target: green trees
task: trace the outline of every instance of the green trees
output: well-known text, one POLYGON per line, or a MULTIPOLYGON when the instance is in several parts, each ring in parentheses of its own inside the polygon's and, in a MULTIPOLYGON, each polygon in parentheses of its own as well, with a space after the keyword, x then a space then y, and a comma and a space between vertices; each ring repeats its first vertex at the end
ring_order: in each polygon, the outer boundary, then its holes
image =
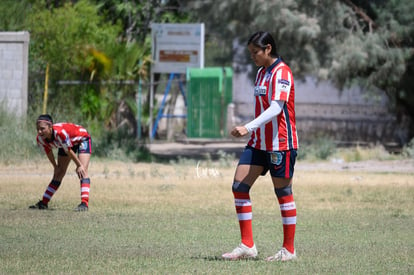
POLYGON ((377 88, 384 90, 399 112, 404 112, 414 119, 414 80, 408 77, 414 68, 413 60, 414 34, 414 2, 407 0, 399 1, 384 1, 376 6, 374 1, 370 1, 371 14, 366 14, 355 5, 350 6, 352 17, 348 18, 349 29, 348 34, 333 45, 332 50, 331 76, 340 84, 346 84, 353 80, 361 84, 368 89, 377 88))
MULTIPOLYGON (((135 148, 130 144, 135 140, 137 128, 137 109, 135 97, 139 80, 146 80, 150 61, 150 23, 155 20, 159 22, 179 22, 186 19, 177 9, 169 9, 177 4, 173 1, 75 0, 50 1, 44 0, 0 1, 0 31, 15 31, 26 30, 30 32, 29 68, 29 103, 30 115, 36 116, 43 111, 45 86, 48 85, 48 98, 46 112, 51 113, 57 121, 74 121, 88 127, 95 139, 95 152, 102 148, 108 152, 109 147, 120 147, 131 146, 126 149, 132 152, 135 148)), ((143 122, 143 128, 148 126, 143 122)))
MULTIPOLYGON (((67 3, 60 7, 47 9, 41 4, 33 5, 25 22, 27 30, 31 33, 30 56, 30 69, 31 83, 38 83, 40 77, 44 76, 46 67, 49 63, 49 80, 50 100, 47 111, 59 115, 62 111, 65 115, 76 114, 76 118, 85 120, 92 119, 100 120, 105 119, 105 100, 101 100, 103 96, 99 81, 110 78, 112 74, 112 61, 115 50, 118 46, 117 39, 122 30, 120 26, 107 23, 97 14, 97 7, 83 0, 75 4, 67 3), (75 84, 88 83, 93 83, 96 85, 64 85, 61 83, 71 83, 75 84)), ((31 90, 30 92, 35 100, 34 104, 40 100, 42 95, 41 90, 31 90)))
POLYGON ((158 22, 168 21, 175 22, 186 19, 176 10, 169 11, 162 1, 84 0, 74 1, 36 1, 32 0, 12 1, 6 0, 0 3, 0 13, 10 16, 0 18, 0 28, 4 30, 26 30, 30 32, 29 97, 29 105, 33 113, 41 113, 43 104, 46 73, 48 73, 48 94, 47 111, 55 116, 57 120, 76 120, 95 132, 95 136, 103 133, 103 129, 116 130, 123 125, 127 128, 125 134, 135 138, 136 129, 136 106, 135 97, 138 81, 147 79, 150 60, 150 24, 156 17, 158 22))

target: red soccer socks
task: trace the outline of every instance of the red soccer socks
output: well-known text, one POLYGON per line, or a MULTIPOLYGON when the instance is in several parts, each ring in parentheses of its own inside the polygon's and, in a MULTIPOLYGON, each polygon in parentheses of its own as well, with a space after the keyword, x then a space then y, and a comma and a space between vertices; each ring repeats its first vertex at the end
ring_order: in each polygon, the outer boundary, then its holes
POLYGON ((42 201, 45 205, 48 205, 49 202, 59 187, 61 183, 61 182, 56 180, 52 180, 49 184, 43 196, 42 201))
POLYGON ((235 206, 237 215, 239 222, 241 237, 241 242, 245 245, 250 248, 254 246, 253 236, 252 229, 252 206, 249 194, 250 186, 244 183, 234 182, 232 188, 235 201, 235 206))
POLYGON ((87 207, 88 205, 89 200, 90 184, 90 179, 88 178, 84 178, 80 180, 81 198, 81 202, 86 204, 87 207))
POLYGON ((284 238, 283 245, 289 252, 293 253, 295 252, 294 245, 294 241, 296 225, 296 207, 291 189, 291 185, 281 189, 275 189, 275 192, 278 198, 281 213, 283 228, 283 232, 284 238))

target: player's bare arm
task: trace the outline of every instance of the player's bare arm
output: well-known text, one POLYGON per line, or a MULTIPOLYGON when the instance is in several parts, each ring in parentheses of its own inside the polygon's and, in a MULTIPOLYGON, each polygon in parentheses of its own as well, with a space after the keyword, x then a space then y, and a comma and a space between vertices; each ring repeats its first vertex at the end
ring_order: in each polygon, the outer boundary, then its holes
POLYGON ((55 170, 57 168, 57 164, 54 156, 53 151, 51 151, 47 153, 47 157, 51 163, 55 170))

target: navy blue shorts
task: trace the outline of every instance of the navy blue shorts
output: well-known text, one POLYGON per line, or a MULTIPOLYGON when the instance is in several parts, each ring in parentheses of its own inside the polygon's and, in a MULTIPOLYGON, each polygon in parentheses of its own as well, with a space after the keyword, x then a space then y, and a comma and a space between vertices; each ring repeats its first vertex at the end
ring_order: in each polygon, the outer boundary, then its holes
POLYGON ((265 175, 269 170, 272 177, 285 178, 292 178, 294 171, 294 167, 297 155, 297 150, 280 151, 268 152, 256 149, 250 146, 246 146, 240 158, 238 165, 255 165, 263 167, 263 171, 260 175, 265 175))
MULTIPOLYGON (((89 138, 82 141, 82 142, 72 147, 71 150, 78 154, 81 153, 91 154, 92 152, 92 140, 93 139, 89 138)), ((67 156, 67 154, 64 150, 63 148, 59 148, 58 151, 58 155, 63 156, 67 156)))

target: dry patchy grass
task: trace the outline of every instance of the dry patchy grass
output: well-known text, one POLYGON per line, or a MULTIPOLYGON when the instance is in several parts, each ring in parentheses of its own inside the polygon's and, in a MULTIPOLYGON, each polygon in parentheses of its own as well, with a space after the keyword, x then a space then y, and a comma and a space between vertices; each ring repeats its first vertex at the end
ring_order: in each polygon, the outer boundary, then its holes
MULTIPOLYGON (((260 261, 229 263, 218 261, 220 253, 237 245, 239 235, 231 190, 232 180, 236 163, 231 167, 220 167, 218 163, 190 161, 181 164, 131 163, 99 160, 92 162, 90 169, 91 185, 90 213, 75 213, 71 211, 79 202, 79 184, 71 164, 68 174, 50 204, 52 211, 30 211, 26 208, 40 198, 51 177, 51 168, 47 161, 0 166, 0 238, 2 245, 0 252, 5 268, 1 273, 69 273, 118 274, 123 273, 228 274, 242 272, 254 274, 273 274, 276 270, 281 273, 300 274, 308 273, 329 274, 335 273, 366 274, 411 273, 414 269, 411 260, 414 255, 414 246, 411 229, 414 225, 414 171, 409 169, 413 163, 402 161, 399 165, 396 161, 334 164, 327 162, 308 163, 299 161, 295 172, 294 191, 298 212, 297 241, 299 262, 285 265, 268 265, 260 261), (79 247, 85 244, 89 248, 79 253, 79 247), (36 254, 40 244, 45 254, 36 254), (78 265, 79 261, 86 258, 88 264, 78 265), (323 257, 315 259, 315 253, 323 257)), ((280 212, 268 174, 259 178, 251 192, 254 217, 254 233, 261 257, 268 256, 279 245, 281 236, 280 212)))

